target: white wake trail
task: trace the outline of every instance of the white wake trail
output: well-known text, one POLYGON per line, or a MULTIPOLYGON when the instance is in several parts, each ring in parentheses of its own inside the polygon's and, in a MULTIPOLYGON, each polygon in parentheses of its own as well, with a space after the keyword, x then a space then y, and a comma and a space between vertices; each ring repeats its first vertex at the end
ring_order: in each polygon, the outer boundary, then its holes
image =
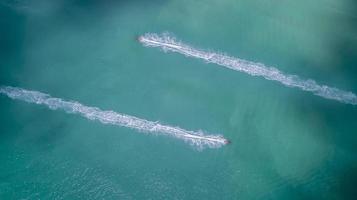
POLYGON ((179 53, 189 57, 199 58, 209 63, 214 63, 233 70, 243 72, 253 76, 261 76, 268 80, 277 81, 286 86, 291 87, 299 88, 302 90, 311 92, 316 95, 348 104, 357 105, 357 96, 351 92, 341 90, 337 88, 317 84, 314 80, 308 79, 302 79, 295 75, 284 74, 284 73, 275 68, 266 66, 261 63, 257 63, 237 58, 232 57, 222 54, 198 49, 177 40, 173 37, 166 33, 160 35, 153 33, 148 33, 139 37, 137 41, 141 42, 144 46, 151 47, 158 47, 165 51, 170 51, 179 53))
POLYGON ((90 120, 97 120, 104 124, 109 124, 131 128, 143 132, 155 134, 161 134, 171 136, 182 140, 200 149, 207 148, 218 148, 231 142, 220 135, 206 135, 201 131, 194 132, 182 129, 182 128, 163 125, 157 122, 150 121, 132 116, 119 113, 112 111, 103 111, 96 107, 91 107, 83 105, 75 101, 66 101, 59 98, 54 98, 47 94, 36 91, 31 91, 20 88, 7 86, 0 87, 0 94, 3 94, 13 99, 21 100, 26 102, 44 105, 53 110, 63 110, 68 113, 78 114, 90 120))

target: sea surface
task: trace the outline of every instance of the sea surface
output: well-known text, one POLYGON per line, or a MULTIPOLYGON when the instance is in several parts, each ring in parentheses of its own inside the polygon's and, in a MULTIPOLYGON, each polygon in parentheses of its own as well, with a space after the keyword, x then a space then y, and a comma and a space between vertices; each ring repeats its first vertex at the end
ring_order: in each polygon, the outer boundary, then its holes
POLYGON ((0 0, 0 86, 11 86, 42 92, 61 99, 77 101, 84 105, 96 107, 190 130, 221 135, 232 143, 218 148, 201 150, 173 137, 148 134, 136 130, 105 124, 43 106, 12 99, 0 94, 0 199, 242 199, 357 199, 357 106, 327 99, 262 78, 231 70, 194 58, 143 46, 136 38, 147 33, 159 33, 168 32, 189 45, 274 67, 286 73, 312 79, 321 84, 357 93, 357 2, 353 0, 196 0, 128 0, 124 1, 94 0, 0 0))

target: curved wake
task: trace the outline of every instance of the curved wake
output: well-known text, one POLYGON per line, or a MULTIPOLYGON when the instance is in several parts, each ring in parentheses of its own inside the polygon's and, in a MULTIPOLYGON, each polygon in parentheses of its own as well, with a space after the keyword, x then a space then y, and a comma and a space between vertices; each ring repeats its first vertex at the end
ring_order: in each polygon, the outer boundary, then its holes
POLYGON ((159 122, 154 122, 132 116, 114 112, 115 111, 103 111, 96 107, 92 107, 86 106, 74 101, 66 101, 59 98, 54 98, 47 94, 36 91, 31 91, 20 88, 6 86, 4 87, 0 87, 0 93, 4 94, 13 99, 21 100, 26 102, 44 105, 53 110, 63 110, 68 113, 78 114, 90 120, 97 120, 104 124, 109 124, 126 127, 149 133, 168 135, 185 141, 186 142, 201 149, 206 147, 213 148, 218 148, 230 142, 220 135, 204 135, 202 131, 195 132, 182 129, 178 127, 174 127, 157 123, 159 122))
POLYGON ((295 75, 284 74, 284 73, 275 68, 266 66, 261 63, 257 63, 241 59, 228 56, 223 54, 197 49, 189 45, 176 40, 175 38, 166 33, 161 35, 153 33, 147 33, 144 35, 139 37, 137 41, 141 42, 144 46, 151 47, 158 47, 165 51, 170 51, 180 53, 186 56, 202 59, 209 63, 214 63, 233 70, 243 72, 253 76, 261 76, 268 80, 277 81, 286 86, 298 88, 302 90, 311 92, 316 95, 323 97, 323 98, 335 100, 347 104, 357 105, 357 96, 351 92, 341 90, 337 88, 317 84, 314 80, 308 79, 302 79, 295 75))

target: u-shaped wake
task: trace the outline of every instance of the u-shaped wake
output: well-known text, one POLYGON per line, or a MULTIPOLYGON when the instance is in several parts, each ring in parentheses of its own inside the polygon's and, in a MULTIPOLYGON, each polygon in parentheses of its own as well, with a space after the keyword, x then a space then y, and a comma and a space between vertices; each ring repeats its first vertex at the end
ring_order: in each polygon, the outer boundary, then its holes
POLYGON ((203 50, 195 48, 189 45, 176 40, 175 38, 166 33, 161 35, 153 33, 148 33, 139 37, 137 41, 141 42, 144 46, 153 47, 158 47, 165 51, 170 51, 179 53, 189 57, 199 58, 209 63, 214 63, 233 70, 243 72, 253 76, 261 76, 268 80, 271 80, 279 82, 285 86, 298 88, 302 90, 311 92, 316 95, 323 97, 323 98, 335 100, 347 104, 357 105, 357 96, 351 92, 341 90, 337 88, 317 84, 314 80, 308 79, 302 79, 295 75, 284 74, 284 73, 275 68, 266 66, 263 64, 232 57, 222 54, 203 50))
POLYGON ((53 110, 63 110, 68 113, 78 114, 88 119, 99 121, 104 124, 109 124, 131 128, 143 132, 155 134, 161 134, 171 136, 175 138, 180 139, 200 149, 207 147, 210 148, 218 148, 230 142, 220 135, 204 135, 202 131, 195 132, 182 129, 182 128, 163 125, 157 122, 150 121, 132 116, 119 113, 112 111, 103 111, 96 107, 91 107, 83 105, 75 101, 66 101, 59 98, 54 98, 47 94, 36 91, 31 91, 15 87, 5 86, 0 88, 0 94, 3 94, 13 99, 21 100, 29 103, 33 103, 47 106, 48 107, 53 110))

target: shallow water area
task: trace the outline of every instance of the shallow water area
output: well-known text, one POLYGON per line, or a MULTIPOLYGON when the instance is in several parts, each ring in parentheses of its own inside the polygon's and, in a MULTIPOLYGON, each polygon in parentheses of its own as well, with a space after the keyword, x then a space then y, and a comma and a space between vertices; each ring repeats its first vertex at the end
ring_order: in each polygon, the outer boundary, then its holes
POLYGON ((196 1, 180 0, 128 1, 10 0, 0 0, 0 85, 36 91, 66 100, 71 100, 103 110, 110 110, 161 124, 167 124, 190 130, 221 135, 231 141, 230 145, 200 151, 173 137, 155 136, 129 128, 104 124, 84 117, 13 99, 0 94, 0 199, 354 199, 356 195, 354 187, 357 183, 357 106, 327 99, 259 77, 238 72, 196 59, 143 46, 136 38, 141 35, 168 31, 187 44, 210 52, 225 53, 232 57, 272 66, 285 73, 313 80, 321 84, 357 94, 357 36, 356 22, 357 4, 351 0, 286 1, 282 2, 258 0, 208 0, 196 1))

